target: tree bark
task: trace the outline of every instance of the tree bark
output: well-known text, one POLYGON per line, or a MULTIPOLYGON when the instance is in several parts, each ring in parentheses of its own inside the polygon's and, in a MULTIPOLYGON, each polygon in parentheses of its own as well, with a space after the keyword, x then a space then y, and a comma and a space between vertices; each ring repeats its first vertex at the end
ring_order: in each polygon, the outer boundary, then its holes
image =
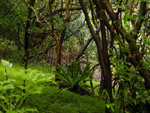
MULTIPOLYGON (((97 35, 96 34, 94 31, 93 27, 90 21, 86 8, 82 0, 79 0, 81 6, 84 13, 87 24, 93 39, 94 39, 95 42, 97 47, 98 55, 98 59, 101 66, 102 72, 104 76, 105 79, 104 79, 106 83, 105 84, 106 91, 108 92, 110 99, 110 103, 111 103, 113 99, 112 100, 111 81, 111 74, 109 62, 108 59, 109 61, 109 57, 107 57, 108 53, 106 45, 103 44, 103 46, 101 44, 101 42, 99 36, 97 35), (102 48, 103 47, 105 48, 103 49, 104 51, 102 51, 102 48), (104 54, 102 53, 105 52, 104 54), (103 58, 106 57, 105 59, 103 58)), ((105 30, 100 31, 104 34, 102 35, 103 39, 103 42, 107 41, 106 40, 106 34, 105 30)), ((106 108, 106 113, 110 113, 109 109, 106 108)), ((105 27, 104 26, 103 22, 101 27, 105 27)))
MULTIPOLYGON (((119 28, 118 26, 120 26, 121 22, 121 20, 116 20, 117 19, 116 15, 113 10, 111 5, 108 0, 104 0, 104 6, 107 13, 112 21, 114 22, 116 21, 116 24, 110 25, 107 20, 106 20, 102 14, 99 16, 103 19, 101 20, 104 20, 105 24, 110 31, 111 33, 117 37, 120 35, 116 36, 114 30, 116 30, 117 33, 121 35, 121 37, 127 41, 129 45, 129 48, 125 48, 128 49, 129 53, 127 56, 130 60, 130 62, 134 67, 138 69, 140 75, 144 78, 145 82, 145 86, 148 91, 150 88, 150 70, 145 68, 142 63, 143 57, 142 52, 138 51, 140 50, 138 46, 137 48, 136 40, 137 41, 139 33, 140 30, 146 14, 147 9, 146 8, 147 2, 143 1, 140 2, 140 4, 138 16, 136 20, 135 26, 134 27, 132 31, 128 33, 123 27, 123 26, 119 28), (130 38, 132 37, 133 39, 130 38), (113 27, 114 25, 114 29, 113 27)), ((96 1, 98 0, 94 0, 92 1, 96 1)), ((123 47, 126 47, 123 45, 122 43, 123 47)), ((120 37, 119 39, 121 39, 120 37)), ((102 1, 101 2, 102 4, 102 1)))
MULTIPOLYGON (((30 20, 31 22, 32 10, 31 8, 28 8, 28 17, 29 21, 28 19, 26 24, 25 31, 25 43, 24 47, 25 53, 25 69, 27 69, 28 60, 29 54, 29 49, 28 51, 29 47, 29 39, 30 33, 29 35, 28 29, 30 28, 31 24, 30 20)), ((30 0, 29 5, 33 7, 35 2, 35 0, 30 0)))
MULTIPOLYGON (((68 27, 64 26, 66 27, 62 30, 61 37, 57 37, 56 33, 54 31, 54 27, 52 24, 52 33, 57 45, 57 49, 56 60, 56 66, 55 64, 56 71, 59 71, 58 66, 59 63, 61 66, 61 56, 62 44, 65 36, 66 28, 68 27)), ((70 0, 67 0, 66 3, 66 7, 65 5, 66 11, 66 17, 63 21, 63 25, 64 25, 70 21, 70 17, 69 6, 70 0)), ((59 80, 56 74, 55 79, 57 81, 61 80, 60 79, 59 80)))
POLYGON ((109 58, 108 51, 108 46, 106 38, 106 34, 105 25, 103 21, 100 21, 101 27, 102 41, 102 45, 103 55, 104 59, 103 59, 105 64, 106 70, 106 75, 104 77, 104 89, 107 89, 108 95, 109 93, 110 102, 113 102, 112 91, 112 72, 111 71, 109 58))
MULTIPOLYGON (((31 22, 32 10, 31 8, 28 8, 28 17, 29 21, 28 19, 26 24, 25 31, 25 43, 24 47, 25 53, 25 61, 24 59, 25 65, 25 74, 26 72, 28 63, 29 53, 29 39, 30 35, 28 31, 28 29, 29 29, 31 25, 29 24, 31 24, 30 20, 31 22)), ((35 2, 35 0, 30 0, 30 1, 29 5, 33 7, 35 2)), ((23 85, 25 88, 25 84, 26 82, 24 79, 24 83, 23 85)), ((24 88, 23 91, 24 94, 26 92, 24 88)), ((25 99, 23 102, 25 103, 25 99)))

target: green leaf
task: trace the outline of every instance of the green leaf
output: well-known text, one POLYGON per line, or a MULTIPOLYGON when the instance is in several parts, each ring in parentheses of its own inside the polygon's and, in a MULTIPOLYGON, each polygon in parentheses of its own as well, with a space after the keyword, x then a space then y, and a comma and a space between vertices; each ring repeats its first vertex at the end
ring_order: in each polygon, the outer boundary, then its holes
POLYGON ((25 86, 18 86, 19 88, 23 90, 24 88, 25 90, 25 86))
POLYGON ((115 7, 120 8, 124 8, 124 6, 122 5, 118 5, 115 7))
POLYGON ((17 112, 9 110, 6 110, 6 113, 17 113, 17 112))
POLYGON ((8 61, 7 61, 3 59, 1 59, 2 65, 5 65, 3 66, 11 68, 13 64, 8 61))
POLYGON ((14 86, 11 84, 10 84, 3 86, 3 89, 6 90, 10 89, 14 89, 14 86))
POLYGON ((128 14, 125 14, 124 18, 124 22, 125 24, 128 20, 133 18, 133 16, 128 14))
POLYGON ((112 107, 111 108, 116 105, 114 104, 116 103, 106 103, 106 107, 108 108, 112 107))
POLYGON ((66 64, 64 69, 62 66, 58 65, 58 67, 60 71, 56 71, 55 74, 59 76, 57 77, 60 78, 64 83, 68 85, 68 87, 71 87, 75 85, 80 85, 85 80, 91 76, 93 75, 93 71, 94 70, 90 69, 90 64, 87 64, 85 68, 86 69, 84 69, 82 74, 80 74, 81 72, 80 62, 73 61, 73 63, 71 64, 66 64))
POLYGON ((5 97, 1 95, 0 95, 0 99, 3 99, 4 101, 5 97))
POLYGON ((25 108, 26 113, 27 111, 30 112, 28 111, 33 112, 37 112, 39 111, 35 108, 25 108))

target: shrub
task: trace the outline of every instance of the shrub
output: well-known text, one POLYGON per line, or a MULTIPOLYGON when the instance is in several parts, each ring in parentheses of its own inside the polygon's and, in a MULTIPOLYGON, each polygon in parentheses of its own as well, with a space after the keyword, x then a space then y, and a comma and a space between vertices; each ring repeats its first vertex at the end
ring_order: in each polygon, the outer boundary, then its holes
POLYGON ((85 68, 84 68, 82 72, 80 65, 80 62, 78 62, 74 61, 71 66, 71 64, 66 64, 65 68, 61 67, 63 66, 58 65, 58 67, 60 71, 56 71, 55 73, 57 74, 59 79, 61 79, 64 84, 70 89, 71 89, 71 91, 79 93, 80 92, 80 88, 82 91, 83 89, 81 89, 81 88, 83 84, 83 81, 87 81, 90 80, 90 79, 93 74, 93 70, 91 69, 90 68, 90 64, 87 64, 85 68))

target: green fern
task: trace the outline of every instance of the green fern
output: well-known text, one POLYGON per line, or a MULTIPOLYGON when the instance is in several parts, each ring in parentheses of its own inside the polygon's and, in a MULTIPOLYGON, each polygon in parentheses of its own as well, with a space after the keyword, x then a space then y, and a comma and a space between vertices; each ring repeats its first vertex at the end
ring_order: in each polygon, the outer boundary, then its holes
POLYGON ((91 69, 90 68, 90 64, 87 64, 85 68, 84 68, 82 73, 81 71, 80 62, 73 61, 72 65, 70 64, 66 64, 64 69, 62 66, 58 65, 58 67, 60 71, 55 71, 55 72, 58 76, 58 78, 62 80, 63 84, 64 83, 69 87, 80 86, 83 82, 84 81, 88 81, 93 74, 93 70, 91 69))

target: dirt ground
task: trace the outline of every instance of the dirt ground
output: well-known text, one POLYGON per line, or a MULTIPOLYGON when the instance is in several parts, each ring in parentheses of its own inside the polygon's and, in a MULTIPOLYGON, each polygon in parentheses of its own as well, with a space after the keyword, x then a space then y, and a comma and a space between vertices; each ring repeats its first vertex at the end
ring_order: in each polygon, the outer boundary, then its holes
POLYGON ((93 79, 97 81, 100 81, 101 79, 101 71, 100 73, 98 69, 97 68, 94 72, 93 79))

